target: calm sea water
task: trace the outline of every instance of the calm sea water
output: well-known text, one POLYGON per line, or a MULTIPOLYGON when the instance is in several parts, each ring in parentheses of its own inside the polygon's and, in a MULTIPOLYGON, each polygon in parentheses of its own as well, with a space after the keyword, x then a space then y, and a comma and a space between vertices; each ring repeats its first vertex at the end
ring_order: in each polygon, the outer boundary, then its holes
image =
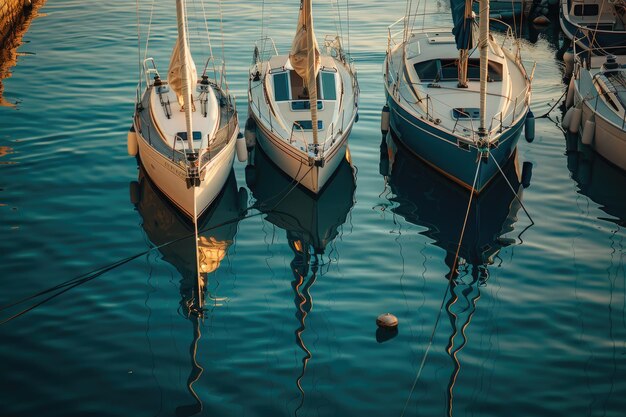
MULTIPOLYGON (((193 292, 193 242, 185 238, 191 229, 158 195, 126 152, 126 133, 131 121, 138 70, 135 2, 49 0, 27 33, 11 77, 4 80, 4 99, 16 106, 0 109, 0 416, 118 416, 122 415, 315 416, 623 416, 626 409, 626 298, 625 269, 626 175, 577 145, 548 118, 538 120, 536 141, 519 143, 518 163, 533 163, 532 185, 522 192, 523 208, 500 179, 473 205, 461 253, 460 274, 449 288, 447 279, 469 196, 390 145, 381 167, 379 117, 384 100, 381 71, 386 43, 386 27, 404 14, 404 4, 368 1, 350 4, 350 25, 344 7, 338 24, 333 3, 315 4, 317 37, 338 29, 346 35, 359 72, 361 91, 360 119, 349 140, 356 181, 348 164, 343 165, 327 191, 317 201, 296 189, 276 206, 275 196, 289 185, 257 154, 256 183, 246 183, 246 166, 237 162, 223 195, 203 225, 204 267, 208 273, 208 308, 203 320, 185 314, 193 292), (400 319, 398 335, 377 333, 375 318, 388 311, 400 319), (243 220, 233 221, 249 205, 255 205, 243 220)), ((223 41, 218 17, 209 19, 216 56, 224 46, 231 89, 237 94, 241 121, 246 117, 247 72, 255 39, 269 34, 285 52, 294 31, 298 2, 279 0, 270 3, 223 1, 223 41)), ((547 111, 562 95, 562 62, 557 60, 558 24, 526 31, 525 57, 537 61, 532 108, 537 116, 547 111)), ((165 70, 175 34, 173 2, 157 1, 152 20, 150 53, 165 70)), ((146 37, 150 5, 141 5, 142 42, 146 37)), ((194 45, 197 66, 208 53, 194 45)), ((219 10, 216 4, 207 5, 208 14, 219 10)), ((551 113, 555 121, 562 116, 558 108, 551 113)))

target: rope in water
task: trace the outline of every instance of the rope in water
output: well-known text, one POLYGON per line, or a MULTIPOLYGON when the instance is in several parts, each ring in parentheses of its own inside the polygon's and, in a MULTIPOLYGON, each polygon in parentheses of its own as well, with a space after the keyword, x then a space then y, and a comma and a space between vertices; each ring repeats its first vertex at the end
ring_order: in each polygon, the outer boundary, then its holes
POLYGON ((418 380, 424 368, 428 354, 433 342, 436 331, 450 287, 451 282, 454 277, 460 250, 466 228, 466 226, 471 208, 471 205, 473 200, 476 183, 480 169, 480 157, 477 161, 477 166, 475 176, 473 182, 469 200, 455 255, 449 278, 432 331, 423 357, 419 367, 408 397, 402 410, 401 417, 403 417, 406 411, 409 402, 418 380))
MULTIPOLYGON (((295 180, 282 190, 275 195, 278 196, 286 190, 281 199, 268 210, 258 212, 233 218, 211 227, 201 229, 196 232, 188 234, 123 259, 104 266, 51 287, 0 307, 0 312, 24 303, 28 301, 36 299, 47 294, 54 293, 48 297, 28 307, 1 321, 0 326, 5 324, 29 312, 47 302, 78 286, 86 283, 116 268, 126 264, 140 257, 150 253, 194 236, 197 243, 197 235, 230 224, 261 215, 265 213, 274 211, 283 200, 300 184, 303 179, 313 167, 312 165, 303 175, 299 180, 295 180)), ((251 210, 256 208, 256 204, 246 207, 241 213, 247 213, 251 210)))

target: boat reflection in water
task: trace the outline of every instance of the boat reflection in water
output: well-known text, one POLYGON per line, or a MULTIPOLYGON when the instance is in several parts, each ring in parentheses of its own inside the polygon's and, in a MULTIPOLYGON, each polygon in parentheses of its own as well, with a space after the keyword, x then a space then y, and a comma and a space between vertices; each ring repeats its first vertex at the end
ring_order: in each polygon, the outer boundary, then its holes
POLYGON ((138 181, 130 184, 131 200, 136 207, 143 220, 142 226, 149 240, 160 252, 163 260, 175 267, 180 274, 180 292, 179 313, 190 321, 193 327, 193 338, 189 348, 191 360, 191 370, 187 380, 187 389, 194 400, 193 404, 177 407, 176 416, 190 416, 202 412, 202 402, 192 386, 200 377, 203 370, 196 358, 198 344, 201 337, 201 324, 206 308, 219 306, 223 300, 209 295, 209 301, 205 303, 205 296, 209 274, 217 270, 234 240, 237 229, 238 219, 245 208, 241 205, 246 201, 238 191, 235 176, 232 170, 221 193, 200 219, 198 225, 198 257, 196 257, 195 234, 194 225, 161 194, 141 168, 138 181))
POLYGON ((588 197, 600 206, 600 209, 612 217, 600 219, 612 222, 622 227, 626 226, 626 191, 626 173, 615 166, 594 151, 591 147, 582 145, 579 134, 567 133, 567 144, 568 166, 573 178, 577 183, 579 188, 579 193, 588 197))
POLYGON ((356 186, 353 168, 346 158, 342 160, 334 174, 320 194, 314 195, 283 174, 269 159, 258 146, 254 153, 254 164, 246 166, 246 181, 256 201, 255 208, 264 213, 267 221, 286 231, 287 240, 294 257, 290 264, 294 279, 292 283, 297 318, 299 326, 295 331, 296 342, 304 354, 302 361, 302 370, 295 383, 301 395, 301 400, 295 411, 296 415, 304 404, 305 394, 302 384, 308 363, 312 355, 305 342, 304 335, 307 315, 311 312, 313 304, 311 289, 318 276, 323 274, 324 261, 323 257, 327 247, 338 235, 340 227, 344 224, 353 205, 356 186))
POLYGON ((454 363, 448 386, 448 415, 452 415, 453 390, 461 365, 458 355, 468 342, 466 331, 476 310, 477 303, 481 295, 481 287, 486 285, 489 277, 489 267, 493 264, 501 249, 517 242, 515 238, 507 237, 514 229, 520 204, 507 183, 506 179, 521 198, 523 188, 518 173, 516 156, 503 168, 506 178, 499 174, 479 196, 474 194, 456 266, 454 261, 470 197, 470 192, 451 182, 421 161, 411 155, 403 148, 398 148, 391 136, 381 143, 381 173, 388 180, 393 196, 389 198, 393 205, 392 211, 409 222, 427 228, 422 234, 431 239, 433 244, 445 250, 444 261, 449 271, 445 278, 449 279, 450 294, 444 306, 451 325, 451 332, 446 351, 454 363))

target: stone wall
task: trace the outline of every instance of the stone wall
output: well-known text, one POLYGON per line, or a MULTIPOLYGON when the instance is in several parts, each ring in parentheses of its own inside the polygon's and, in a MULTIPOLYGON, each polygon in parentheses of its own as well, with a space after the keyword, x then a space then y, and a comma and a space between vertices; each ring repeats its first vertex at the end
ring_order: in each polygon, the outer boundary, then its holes
POLYGON ((14 29, 24 18, 30 11, 32 7, 31 0, 0 0, 0 48, 5 40, 11 33, 14 29))

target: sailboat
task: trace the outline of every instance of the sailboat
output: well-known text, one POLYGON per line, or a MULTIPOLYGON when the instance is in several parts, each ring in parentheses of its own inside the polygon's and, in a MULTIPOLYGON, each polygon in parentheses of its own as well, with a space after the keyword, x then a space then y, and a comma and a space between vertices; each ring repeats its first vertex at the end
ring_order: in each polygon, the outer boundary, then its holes
POLYGON ((577 45, 578 49, 594 49, 594 53, 603 55, 610 54, 626 54, 626 3, 622 0, 560 0, 559 18, 560 25, 565 35, 577 45), (611 48, 611 51, 603 51, 604 48, 611 48))
POLYGON ((248 98, 249 112, 252 128, 245 132, 254 139, 279 168, 301 185, 313 193, 319 193, 345 157, 348 137, 357 118, 359 89, 354 66, 344 50, 340 36, 326 36, 324 44, 325 54, 321 53, 314 33, 312 10, 312 0, 301 0, 297 29, 289 55, 279 55, 272 38, 264 38, 255 45, 253 65, 250 70, 248 98))
MULTIPOLYGON (((162 193, 190 219, 195 222, 215 199, 224 185, 232 168, 239 129, 235 101, 229 93, 224 78, 223 65, 219 78, 214 64, 214 79, 209 79, 207 70, 214 57, 209 57, 200 78, 190 52, 185 0, 176 0, 176 12, 178 31, 169 66, 167 79, 162 79, 153 58, 146 58, 143 62, 146 89, 140 98, 142 79, 139 83, 136 107, 132 126, 128 136, 128 151, 130 155, 136 155, 144 169, 162 193)), ((245 144, 241 136, 242 149, 241 157, 246 157, 245 144)))
MULTIPOLYGON (((565 104, 568 109, 562 121, 562 126, 573 133, 580 133, 582 143, 591 147, 602 156, 621 169, 626 171, 626 55, 604 55, 596 53, 597 49, 579 51, 574 57, 574 72, 569 85, 565 104)), ((611 52, 614 48, 603 48, 602 51, 611 52)))
POLYGON ((428 28, 412 31, 417 16, 410 13, 389 27, 388 44, 384 66, 385 91, 387 104, 383 109, 381 126, 384 133, 390 128, 398 135, 400 142, 414 154, 454 181, 479 194, 515 151, 521 131, 526 123, 526 136, 529 141, 534 138, 534 117, 529 110, 533 72, 529 75, 521 59, 519 43, 509 35, 500 44, 489 34, 489 0, 480 0, 480 35, 475 49, 473 31, 474 23, 471 0, 450 0, 454 29, 428 28))

